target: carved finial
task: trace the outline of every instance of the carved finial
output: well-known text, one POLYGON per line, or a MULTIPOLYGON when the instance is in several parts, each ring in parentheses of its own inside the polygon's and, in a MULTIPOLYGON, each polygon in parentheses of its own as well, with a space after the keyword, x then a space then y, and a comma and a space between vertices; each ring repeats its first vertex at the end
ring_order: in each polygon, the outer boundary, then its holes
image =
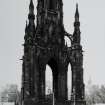
POLYGON ((79 14, 78 7, 78 3, 76 3, 76 7, 75 18, 79 18, 79 14))
POLYGON ((34 7, 33 0, 30 0, 29 9, 29 13, 28 18, 29 20, 32 19, 34 20, 35 18, 34 11, 34 7))
POLYGON ((29 10, 29 14, 34 14, 34 7, 33 0, 30 0, 29 10))
POLYGON ((78 3, 76 3, 76 7, 78 10, 78 3))
POLYGON ((73 43, 80 44, 81 37, 80 36, 80 28, 79 15, 78 8, 78 4, 76 4, 76 8, 75 17, 74 28, 73 39, 73 43))
POLYGON ((34 7, 33 0, 30 0, 30 6, 28 6, 32 9, 34 9, 34 7))

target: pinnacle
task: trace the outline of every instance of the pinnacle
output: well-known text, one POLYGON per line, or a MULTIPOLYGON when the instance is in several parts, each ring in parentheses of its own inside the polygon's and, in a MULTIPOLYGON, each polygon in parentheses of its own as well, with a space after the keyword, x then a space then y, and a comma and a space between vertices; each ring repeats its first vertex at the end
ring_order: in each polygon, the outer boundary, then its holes
POLYGON ((78 3, 76 3, 76 10, 75 17, 79 17, 78 5, 78 3))
POLYGON ((34 8, 33 0, 30 0, 30 8, 34 8))
POLYGON ((78 3, 76 3, 76 7, 78 10, 78 3))

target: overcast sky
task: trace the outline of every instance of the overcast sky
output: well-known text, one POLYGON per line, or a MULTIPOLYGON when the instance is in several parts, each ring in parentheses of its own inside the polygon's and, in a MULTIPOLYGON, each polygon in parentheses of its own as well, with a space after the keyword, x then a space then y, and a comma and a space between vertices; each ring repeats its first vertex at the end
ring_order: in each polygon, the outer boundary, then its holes
MULTIPOLYGON (((80 19, 81 25, 81 34, 82 42, 84 53, 84 77, 86 85, 90 77, 91 78, 93 83, 96 84, 105 84, 105 0, 63 0, 64 6, 64 24, 65 28, 68 32, 72 34, 73 32, 74 26, 73 28, 74 17, 76 2, 78 2, 79 6, 80 19)), ((25 23, 26 20, 28 15, 29 1, 30 0, 0 0, 0 87, 8 83, 14 83, 19 85, 20 88, 21 81, 22 63, 23 62, 18 59, 21 59, 23 54, 23 49, 22 45, 24 41, 24 37, 25 23)), ((36 7, 36 0, 34 0, 35 5, 36 7)), ((35 13, 36 15, 36 10, 35 13)))

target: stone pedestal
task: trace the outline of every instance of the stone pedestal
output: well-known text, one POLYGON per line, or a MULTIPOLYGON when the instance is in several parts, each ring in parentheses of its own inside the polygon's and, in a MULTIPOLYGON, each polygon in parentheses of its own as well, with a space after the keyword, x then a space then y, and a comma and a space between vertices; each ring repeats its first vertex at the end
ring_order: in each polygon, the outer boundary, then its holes
POLYGON ((70 105, 86 105, 86 101, 85 100, 81 101, 82 100, 78 100, 74 101, 70 101, 70 105))
MULTIPOLYGON (((26 99, 28 100, 24 100, 22 104, 23 105, 53 105, 53 101, 50 99, 44 99, 38 100, 30 99, 26 99)), ((81 101, 83 100, 76 100, 75 102, 72 100, 56 100, 55 103, 55 105, 86 105, 86 101, 85 100, 81 101)))
POLYGON ((26 100, 25 100, 23 104, 24 105, 52 105, 52 101, 50 100, 42 100, 44 99, 40 100, 35 100, 37 101, 30 99, 26 100))

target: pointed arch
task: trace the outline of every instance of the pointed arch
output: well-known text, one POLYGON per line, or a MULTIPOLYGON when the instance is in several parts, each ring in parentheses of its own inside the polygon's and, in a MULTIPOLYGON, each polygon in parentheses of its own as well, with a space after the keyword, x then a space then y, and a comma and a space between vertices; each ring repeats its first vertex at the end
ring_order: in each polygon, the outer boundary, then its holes
POLYGON ((45 88, 46 86, 45 91, 46 96, 47 95, 52 94, 53 90, 53 76, 51 67, 47 64, 46 67, 45 75, 45 79, 46 83, 45 81, 45 88))
POLYGON ((52 72, 52 91, 54 94, 56 99, 58 96, 58 66, 57 62, 54 58, 50 58, 47 63, 47 64, 50 68, 50 69, 52 72))
POLYGON ((68 93, 68 100, 72 99, 71 98, 71 90, 72 86, 71 88, 72 84, 72 79, 71 81, 72 75, 71 69, 71 65, 70 62, 68 66, 67 77, 67 81, 68 93))

